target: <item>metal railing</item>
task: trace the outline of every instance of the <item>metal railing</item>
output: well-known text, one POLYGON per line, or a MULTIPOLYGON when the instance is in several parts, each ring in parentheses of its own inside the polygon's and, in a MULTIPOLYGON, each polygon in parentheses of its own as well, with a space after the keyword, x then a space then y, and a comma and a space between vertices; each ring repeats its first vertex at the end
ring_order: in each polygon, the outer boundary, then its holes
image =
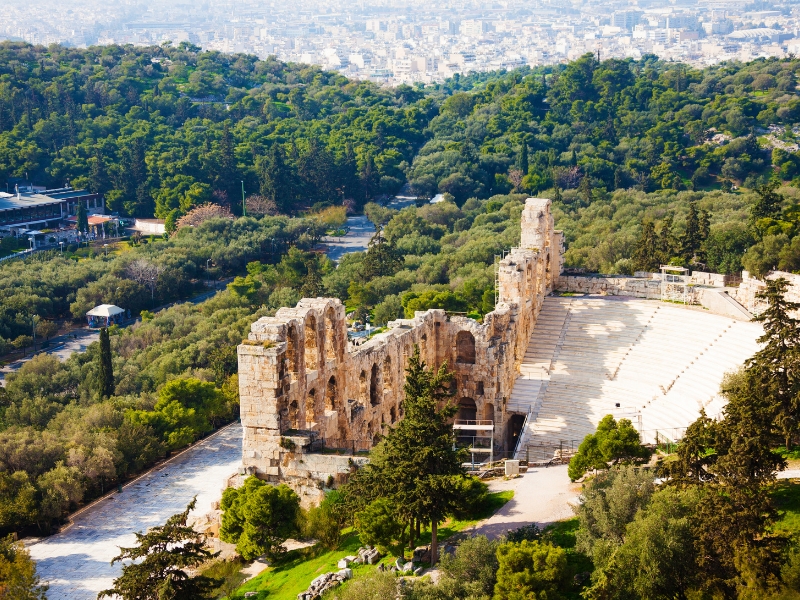
POLYGON ((494 420, 454 420, 454 427, 461 426, 494 426, 494 420))

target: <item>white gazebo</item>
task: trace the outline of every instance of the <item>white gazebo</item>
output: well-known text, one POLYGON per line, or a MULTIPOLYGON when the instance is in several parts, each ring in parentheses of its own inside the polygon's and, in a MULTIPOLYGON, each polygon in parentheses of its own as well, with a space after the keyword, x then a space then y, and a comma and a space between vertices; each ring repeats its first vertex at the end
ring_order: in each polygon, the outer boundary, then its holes
POLYGON ((110 304, 102 304, 95 307, 86 313, 87 320, 90 327, 107 327, 111 325, 120 323, 124 320, 125 314, 125 310, 117 306, 110 304))

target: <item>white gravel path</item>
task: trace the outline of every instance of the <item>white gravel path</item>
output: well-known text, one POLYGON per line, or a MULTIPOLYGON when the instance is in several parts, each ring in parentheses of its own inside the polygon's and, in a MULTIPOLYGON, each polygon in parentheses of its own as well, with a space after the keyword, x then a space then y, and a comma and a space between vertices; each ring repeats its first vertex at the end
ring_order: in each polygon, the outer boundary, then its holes
POLYGON ((210 511, 212 502, 219 499, 227 477, 235 473, 241 462, 241 446, 242 428, 240 424, 234 423, 125 487, 121 494, 113 494, 74 517, 74 524, 61 533, 41 540, 29 542, 31 555, 37 563, 37 571, 41 578, 51 586, 47 594, 49 600, 94 600, 98 592, 109 587, 121 571, 121 564, 110 565, 111 559, 117 555, 119 546, 129 546, 135 543, 134 532, 144 532, 150 527, 163 524, 169 516, 181 512, 192 499, 197 495, 197 508, 193 514, 201 515, 210 511))
POLYGON ((485 535, 490 538, 495 538, 519 527, 533 523, 543 526, 553 522, 573 517, 572 506, 576 504, 581 490, 581 485, 571 483, 567 474, 567 464, 543 468, 534 468, 518 478, 505 481, 499 480, 490 484, 491 491, 514 489, 514 498, 507 503, 493 516, 477 525, 470 533, 485 535))

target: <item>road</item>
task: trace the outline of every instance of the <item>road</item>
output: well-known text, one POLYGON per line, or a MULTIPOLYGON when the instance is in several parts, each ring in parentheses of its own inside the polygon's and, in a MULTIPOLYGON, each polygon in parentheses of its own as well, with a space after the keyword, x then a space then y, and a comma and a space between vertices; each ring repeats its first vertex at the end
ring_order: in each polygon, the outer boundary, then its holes
MULTIPOLYGON (((345 227, 349 228, 347 235, 341 237, 325 236, 322 241, 327 248, 327 254, 333 261, 338 261, 347 253, 366 251, 370 240, 375 232, 375 226, 363 215, 348 217, 345 227)), ((396 196, 387 206, 393 209, 399 210, 415 203, 415 198, 408 196, 396 196)))
POLYGON ((236 473, 241 461, 241 447, 242 427, 238 422, 225 428, 125 486, 121 494, 113 493, 73 517, 73 524, 61 533, 41 540, 26 540, 32 557, 36 561, 38 575, 51 586, 46 596, 51 600, 94 600, 98 592, 109 587, 121 571, 121 564, 110 565, 110 561, 118 554, 118 548, 135 545, 135 532, 144 532, 150 527, 163 524, 169 516, 181 512, 193 498, 197 496, 197 507, 193 514, 201 515, 210 511, 212 502, 218 500, 228 477, 236 473))

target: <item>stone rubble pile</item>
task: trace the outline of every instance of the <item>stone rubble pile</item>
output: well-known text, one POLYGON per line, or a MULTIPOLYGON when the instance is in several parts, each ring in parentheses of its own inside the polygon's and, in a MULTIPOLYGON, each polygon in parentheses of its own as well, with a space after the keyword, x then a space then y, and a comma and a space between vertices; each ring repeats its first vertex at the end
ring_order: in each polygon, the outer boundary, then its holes
POLYGON ((346 580, 352 578, 352 571, 349 567, 350 565, 367 564, 371 565, 377 563, 383 556, 377 549, 367 546, 358 549, 357 556, 350 555, 339 560, 337 564, 339 571, 326 573, 313 580, 306 591, 300 593, 297 597, 298 600, 315 600, 321 597, 327 591, 339 585, 346 580))
POLYGON ((321 597, 324 593, 333 588, 338 586, 345 581, 352 578, 352 570, 347 568, 334 572, 330 572, 319 576, 313 580, 306 591, 297 595, 297 600, 315 600, 321 597))

